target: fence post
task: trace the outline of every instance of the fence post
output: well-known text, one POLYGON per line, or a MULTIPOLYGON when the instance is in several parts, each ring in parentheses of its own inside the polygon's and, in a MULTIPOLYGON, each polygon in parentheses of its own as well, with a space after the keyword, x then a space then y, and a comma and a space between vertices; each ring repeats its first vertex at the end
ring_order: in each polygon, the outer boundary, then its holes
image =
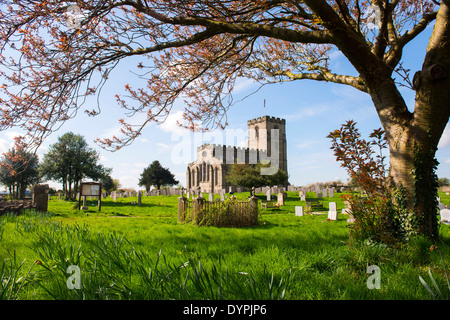
POLYGON ((193 214, 192 212, 193 217, 192 217, 194 225, 198 225, 199 223, 202 219, 203 199, 204 198, 200 196, 195 199, 194 200, 192 204, 193 204, 193 214))
POLYGON ((253 225, 257 225, 258 223, 258 214, 259 216, 258 207, 258 196, 257 198, 254 194, 250 199, 251 203, 252 215, 252 223, 253 225))
POLYGON ((186 203, 187 199, 183 195, 178 198, 178 222, 185 222, 186 210, 187 208, 186 203))

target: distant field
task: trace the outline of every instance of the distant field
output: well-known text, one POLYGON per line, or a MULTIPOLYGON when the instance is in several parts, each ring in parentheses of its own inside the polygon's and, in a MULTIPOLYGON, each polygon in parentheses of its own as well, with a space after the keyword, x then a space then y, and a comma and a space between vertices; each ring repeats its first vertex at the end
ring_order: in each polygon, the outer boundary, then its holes
MULTIPOLYGON (((324 214, 294 216, 295 205, 306 205, 299 200, 298 193, 289 192, 284 208, 261 211, 258 226, 245 228, 219 228, 177 224, 177 196, 143 197, 142 206, 131 205, 138 198, 118 198, 116 203, 110 198, 102 200, 102 211, 98 212, 97 201, 88 202, 89 210, 79 211, 77 202, 54 200, 49 201, 49 214, 28 213, 19 217, 5 216, 0 218, 0 262, 5 261, 0 273, 4 280, 0 295, 4 299, 196 299, 431 299, 430 295, 419 280, 419 275, 429 281, 428 268, 430 268, 439 286, 446 293, 446 280, 438 251, 429 251, 430 243, 424 239, 416 239, 406 248, 397 251, 381 245, 349 243, 348 215, 339 215, 338 221, 327 221, 327 208, 330 201, 336 202, 339 213, 344 206, 340 194, 324 199, 324 214), (72 265, 79 266, 82 278, 82 288, 78 290, 67 289, 67 268, 72 265), (381 288, 370 290, 367 286, 367 268, 376 264, 381 270, 381 288), (6 280, 9 276, 23 277, 16 286, 6 280)), ((440 227, 442 241, 439 247, 448 267, 450 264, 450 227, 444 225, 440 227)), ((448 205, 450 197, 442 194, 441 201, 448 205)), ((250 193, 240 193, 237 198, 247 199, 250 193)), ((308 193, 306 198, 313 197, 315 193, 308 193)))

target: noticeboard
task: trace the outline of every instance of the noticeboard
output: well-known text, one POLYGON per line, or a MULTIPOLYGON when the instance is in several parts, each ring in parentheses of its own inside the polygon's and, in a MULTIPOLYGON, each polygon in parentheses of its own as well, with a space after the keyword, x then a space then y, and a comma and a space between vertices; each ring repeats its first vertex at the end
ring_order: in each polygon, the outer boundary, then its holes
POLYGON ((101 184, 102 183, 94 183, 96 184, 90 183, 82 183, 81 186, 81 196, 100 196, 101 184))
POLYGON ((99 211, 101 211, 101 199, 102 187, 102 183, 98 182, 82 182, 80 183, 79 204, 79 210, 81 206, 81 198, 89 196, 98 197, 98 203, 99 211))

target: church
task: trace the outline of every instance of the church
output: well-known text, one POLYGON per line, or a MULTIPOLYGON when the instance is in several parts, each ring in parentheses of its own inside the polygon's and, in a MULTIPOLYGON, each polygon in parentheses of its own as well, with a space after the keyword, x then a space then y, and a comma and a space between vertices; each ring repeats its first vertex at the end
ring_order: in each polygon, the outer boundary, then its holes
POLYGON ((261 174, 273 174, 277 172, 279 168, 287 173, 287 149, 285 123, 285 119, 267 116, 263 116, 248 121, 248 147, 244 148, 234 146, 230 146, 211 144, 205 144, 197 148, 197 159, 188 164, 186 175, 187 190, 199 191, 206 193, 215 193, 235 191, 233 186, 227 183, 226 178, 229 169, 232 164, 237 163, 255 164, 259 162, 264 163, 270 163, 270 168, 264 168, 265 172, 261 169, 261 174))

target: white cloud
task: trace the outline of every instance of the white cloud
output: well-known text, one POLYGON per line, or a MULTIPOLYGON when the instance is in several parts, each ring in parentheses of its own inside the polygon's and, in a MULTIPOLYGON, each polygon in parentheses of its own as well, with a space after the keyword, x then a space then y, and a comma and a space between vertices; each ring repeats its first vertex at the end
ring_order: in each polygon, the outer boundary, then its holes
POLYGON ((182 116, 183 116, 183 112, 181 111, 177 111, 169 114, 164 122, 160 124, 160 128, 164 131, 166 132, 170 132, 175 133, 173 132, 181 133, 185 133, 189 130, 179 126, 178 123, 185 123, 182 116))
POLYGON ((309 149, 313 146, 318 144, 320 142, 316 140, 310 140, 308 141, 304 141, 295 145, 295 148, 302 149, 309 149))
POLYGON ((133 165, 134 168, 143 168, 147 167, 148 164, 141 162, 135 162, 133 165))
POLYGON ((256 86, 258 84, 254 79, 244 78, 238 78, 233 89, 233 93, 237 94, 238 93, 244 92, 251 88, 256 86))
POLYGON ((158 154, 164 153, 172 149, 173 147, 167 144, 163 143, 157 143, 158 148, 157 151, 158 154))
POLYGON ((450 126, 448 125, 447 125, 442 135, 438 145, 438 148, 442 148, 450 146, 450 126))
POLYGON ((303 119, 306 118, 317 116, 329 112, 331 109, 330 105, 326 104, 318 104, 314 106, 306 107, 300 106, 298 111, 294 113, 282 115, 281 117, 285 119, 289 119, 289 122, 298 121, 303 119))

